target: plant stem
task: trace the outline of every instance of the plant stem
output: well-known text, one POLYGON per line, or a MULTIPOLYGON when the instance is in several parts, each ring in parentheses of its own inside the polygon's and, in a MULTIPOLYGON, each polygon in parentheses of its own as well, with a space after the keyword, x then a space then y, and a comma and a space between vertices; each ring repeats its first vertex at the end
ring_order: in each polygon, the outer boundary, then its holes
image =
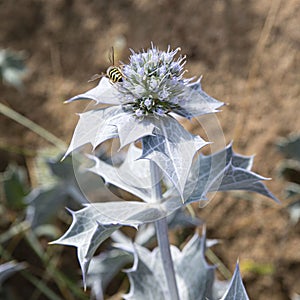
MULTIPOLYGON (((170 245, 168 237, 168 231, 167 218, 165 217, 156 221, 155 220, 156 234, 157 238, 159 247, 164 271, 168 287, 169 293, 169 300, 180 300, 175 276, 173 262, 170 249, 170 245)), ((151 161, 151 170, 152 192, 152 200, 156 202, 161 202, 162 194, 160 180, 160 176, 161 172, 157 165, 151 161)))
POLYGON ((155 222, 157 239, 158 239, 158 243, 160 250, 162 262, 169 291, 170 300, 179 300, 178 290, 175 275, 173 263, 170 250, 170 245, 168 237, 168 230, 167 221, 166 217, 155 222))
POLYGON ((151 161, 150 164, 151 181, 152 189, 152 202, 156 203, 160 203, 162 198, 161 181, 161 177, 160 179, 161 172, 159 168, 155 163, 151 161))
POLYGON ((0 104, 0 113, 1 113, 17 122, 22 125, 28 128, 37 134, 56 146, 63 151, 65 151, 67 147, 65 143, 61 140, 48 131, 32 121, 17 112, 1 103, 0 104))

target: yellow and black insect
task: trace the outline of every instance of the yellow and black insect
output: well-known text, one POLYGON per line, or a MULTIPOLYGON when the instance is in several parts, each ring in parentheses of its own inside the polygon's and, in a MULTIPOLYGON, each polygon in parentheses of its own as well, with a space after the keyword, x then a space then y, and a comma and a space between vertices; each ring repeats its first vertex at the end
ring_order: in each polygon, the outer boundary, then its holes
POLYGON ((112 47, 110 52, 109 61, 111 62, 112 66, 110 66, 107 70, 105 74, 102 72, 101 74, 97 74, 93 75, 89 82, 96 80, 105 76, 109 79, 111 83, 122 82, 125 77, 123 73, 122 72, 121 67, 118 67, 114 65, 114 48, 112 47))
POLYGON ((118 82, 122 82, 124 76, 120 68, 121 67, 111 66, 107 69, 106 74, 106 75, 112 83, 118 82))

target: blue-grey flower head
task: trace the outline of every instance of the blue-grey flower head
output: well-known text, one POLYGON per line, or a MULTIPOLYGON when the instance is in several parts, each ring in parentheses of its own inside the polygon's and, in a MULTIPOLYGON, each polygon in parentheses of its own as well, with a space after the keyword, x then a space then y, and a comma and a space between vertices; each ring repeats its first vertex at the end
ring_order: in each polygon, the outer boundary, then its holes
POLYGON ((102 77, 98 85, 94 88, 82 94, 77 95, 65 102, 70 102, 81 99, 95 100, 98 103, 113 105, 120 107, 122 111, 133 116, 138 120, 142 120, 146 117, 151 116, 157 117, 164 116, 171 112, 180 115, 189 119, 204 114, 217 112, 219 107, 223 104, 205 93, 201 88, 200 79, 193 83, 191 78, 186 80, 183 76, 185 72, 184 67, 186 61, 185 56, 178 55, 180 48, 173 50, 169 47, 166 51, 162 51, 152 45, 150 49, 137 53, 131 50, 132 53, 128 64, 122 64, 119 68, 113 67, 122 74, 122 80, 115 82, 108 76, 102 77))
POLYGON ((181 56, 174 58, 180 49, 170 50, 170 46, 166 52, 163 52, 153 46, 148 51, 144 51, 140 53, 136 53, 132 51, 129 64, 123 66, 122 71, 124 79, 117 87, 121 95, 121 102, 124 109, 132 113, 139 118, 151 115, 161 116, 170 112, 180 109, 185 100, 185 89, 190 80, 183 79, 185 57, 181 56))

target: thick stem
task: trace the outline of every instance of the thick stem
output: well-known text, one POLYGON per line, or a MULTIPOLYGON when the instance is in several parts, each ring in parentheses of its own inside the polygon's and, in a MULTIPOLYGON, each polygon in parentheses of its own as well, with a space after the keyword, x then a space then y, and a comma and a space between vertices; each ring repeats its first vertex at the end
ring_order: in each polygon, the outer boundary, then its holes
POLYGON ((160 203, 161 201, 162 196, 161 183, 161 172, 159 168, 155 163, 151 161, 150 164, 151 179, 152 191, 152 202, 155 203, 160 203))
MULTIPOLYGON (((164 218, 160 219, 155 222, 157 241, 158 239, 158 244, 160 251, 163 267, 167 283, 169 292, 169 300, 180 300, 178 293, 178 290, 175 275, 172 257, 171 256, 169 239, 168 238, 168 229, 167 220, 165 216, 164 218)), ((161 202, 162 194, 160 180, 160 169, 151 161, 151 168, 152 190, 152 198, 153 202, 161 202)))
POLYGON ((174 268, 170 250, 170 245, 168 237, 168 231, 167 220, 168 219, 164 218, 155 222, 157 239, 158 239, 158 244, 160 249, 161 257, 169 291, 170 300, 179 300, 178 290, 176 281, 174 268))

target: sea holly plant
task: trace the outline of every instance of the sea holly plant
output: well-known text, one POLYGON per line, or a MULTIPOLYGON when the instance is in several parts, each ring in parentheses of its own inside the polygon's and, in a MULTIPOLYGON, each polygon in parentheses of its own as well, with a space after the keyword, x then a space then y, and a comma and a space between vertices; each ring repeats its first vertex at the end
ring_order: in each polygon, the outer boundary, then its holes
MULTIPOLYGON (((133 285, 125 299, 151 299, 171 299, 194 300, 212 296, 214 268, 208 266, 201 257, 204 256, 205 238, 195 238, 181 252, 169 244, 168 235, 167 216, 191 203, 199 201, 207 201, 209 193, 228 190, 245 190, 257 192, 277 201, 262 182, 267 179, 251 171, 253 157, 247 157, 234 153, 231 143, 219 152, 208 155, 198 155, 199 150, 210 142, 190 133, 179 123, 177 116, 189 119, 202 115, 216 113, 223 103, 211 97, 202 90, 200 79, 184 78, 186 57, 178 54, 181 49, 162 51, 152 45, 150 49, 137 53, 133 51, 128 62, 115 69, 121 79, 115 82, 114 78, 102 77, 96 87, 65 102, 71 102, 82 99, 96 101, 92 108, 81 114, 70 144, 65 156, 86 144, 91 144, 94 150, 107 140, 118 139, 120 149, 128 148, 127 155, 123 163, 117 166, 90 154, 88 156, 93 163, 89 170, 104 179, 106 183, 127 191, 133 200, 92 203, 86 205, 80 211, 72 212, 73 221, 67 232, 54 243, 76 246, 85 286, 90 262, 99 245, 123 226, 130 226, 137 229, 142 225, 150 223, 155 224, 158 248, 153 255, 140 246, 134 245, 135 265, 128 274, 133 285), (153 298, 151 292, 155 286, 152 281, 156 274, 161 287, 155 292, 161 293, 153 298), (199 261, 183 258, 189 251, 195 252, 190 258, 199 256, 199 261), (188 292, 192 287, 195 292, 188 292)), ((239 278, 238 268, 232 282, 235 286, 227 291, 222 299, 247 299, 246 293, 239 278), (235 291, 242 291, 243 297, 235 296, 235 291)))

